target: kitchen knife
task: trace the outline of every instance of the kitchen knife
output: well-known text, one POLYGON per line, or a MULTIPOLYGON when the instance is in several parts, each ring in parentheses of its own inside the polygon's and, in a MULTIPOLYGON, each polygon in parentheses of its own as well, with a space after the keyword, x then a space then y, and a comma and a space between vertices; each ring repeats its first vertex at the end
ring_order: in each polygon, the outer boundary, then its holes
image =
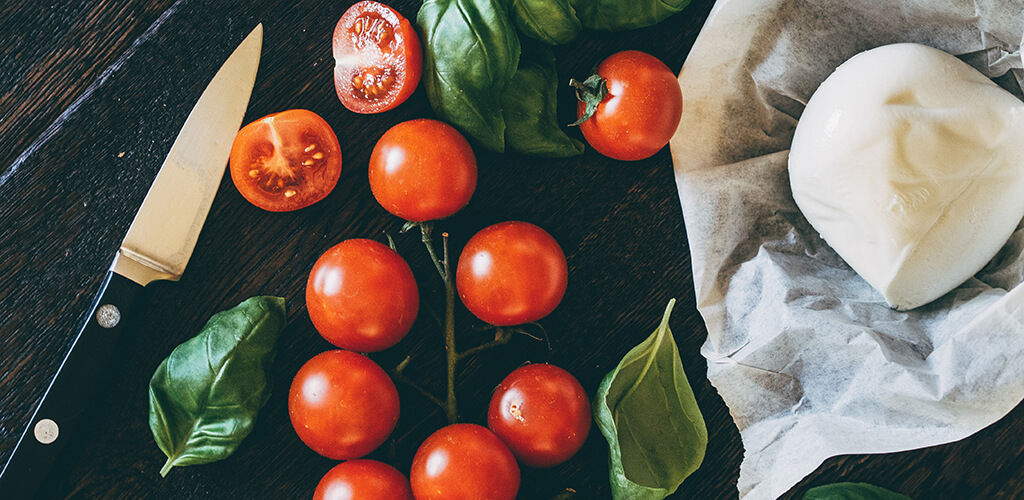
POLYGON ((29 424, 0 475, 0 498, 29 499, 34 496, 90 400, 121 332, 124 317, 130 313, 134 297, 144 286, 155 280, 177 280, 184 271, 224 173, 232 143, 246 111, 258 68, 262 42, 261 23, 239 45, 218 71, 195 105, 178 135, 134 219, 93 302, 89 313, 72 346, 46 391, 29 424))

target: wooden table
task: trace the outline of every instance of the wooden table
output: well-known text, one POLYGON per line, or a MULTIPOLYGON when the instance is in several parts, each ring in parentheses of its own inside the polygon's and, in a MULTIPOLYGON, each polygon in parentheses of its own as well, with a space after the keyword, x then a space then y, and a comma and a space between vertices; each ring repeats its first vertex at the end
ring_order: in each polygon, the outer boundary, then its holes
MULTIPOLYGON (((245 122, 288 108, 308 108, 323 116, 337 132, 344 154, 343 176, 333 193, 315 206, 291 213, 269 214, 247 203, 225 176, 185 275, 178 283, 157 282, 148 287, 124 338, 106 371, 83 424, 40 498, 307 498, 333 463, 300 443, 288 420, 286 397, 292 376, 307 359, 332 347, 316 333, 304 308, 304 285, 312 264, 322 252, 344 238, 393 236, 417 277, 425 307, 441 309, 441 284, 416 236, 397 234, 402 223, 373 201, 365 170, 374 141, 389 127, 407 119, 434 116, 421 88, 397 110, 367 117, 346 111, 334 96, 330 40, 335 23, 351 2, 141 0, 9 0, 0 10, 0 461, 6 462, 37 403, 71 343, 103 275, 188 111, 228 53, 258 21, 265 25, 263 58, 245 122), (164 479, 157 472, 165 461, 148 428, 147 383, 158 364, 176 345, 197 333, 211 315, 258 293, 285 296, 289 315, 272 376, 273 393, 254 430, 232 457, 214 464, 175 469, 164 479)), ((679 299, 671 324, 711 439, 703 465, 673 498, 734 498, 742 450, 739 434, 721 398, 705 378, 706 364, 699 351, 707 332, 695 308, 687 243, 668 150, 634 164, 612 161, 591 150, 570 160, 547 160, 477 150, 481 178, 470 207, 437 226, 451 234, 453 256, 477 230, 501 220, 526 220, 546 228, 564 248, 570 268, 569 292, 555 313, 543 320, 552 347, 525 337, 471 359, 460 371, 458 389, 464 421, 483 423, 490 391, 510 371, 525 361, 554 363, 574 373, 590 394, 625 352, 653 331, 669 298, 679 299)), ((1024 414, 1020 408, 996 424, 959 443, 906 453, 833 458, 789 493, 798 498, 811 486, 840 481, 866 481, 919 498, 1012 498, 1024 496, 1024 414)), ((591 32, 556 50, 560 80, 585 76, 603 57, 627 48, 645 49, 678 72, 711 8, 710 0, 696 0, 685 11, 652 28, 612 34, 591 32)), ((564 465, 548 470, 523 469, 520 499, 544 499, 572 487, 582 499, 608 498, 606 443, 595 427, 580 454, 564 465)), ((406 472, 419 442, 446 422, 442 413, 412 390, 399 386, 403 407, 393 443, 372 454, 406 472)), ((439 391, 443 380, 443 344, 429 314, 421 314, 411 334, 397 346, 371 357, 387 368, 411 353, 413 362, 407 373, 439 391)), ((459 308, 460 338, 466 346, 484 339, 472 329, 480 323, 459 308)), ((573 121, 573 95, 567 85, 559 93, 561 121, 573 121)), ((392 5, 412 19, 419 5, 415 0, 396 0, 392 5)))

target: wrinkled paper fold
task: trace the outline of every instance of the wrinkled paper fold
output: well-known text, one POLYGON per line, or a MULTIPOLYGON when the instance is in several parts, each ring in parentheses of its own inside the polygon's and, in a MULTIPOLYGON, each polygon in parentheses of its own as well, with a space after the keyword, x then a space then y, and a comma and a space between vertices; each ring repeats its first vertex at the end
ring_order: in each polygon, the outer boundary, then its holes
POLYGON ((895 311, 816 234, 793 202, 787 171, 788 150, 799 114, 818 85, 840 64, 860 51, 891 43, 915 41, 956 55, 1020 98, 1024 84, 1020 46, 1024 35, 1024 1, 875 1, 718 0, 679 75, 684 99, 683 119, 671 147, 691 255, 698 307, 710 333, 701 353, 708 359, 708 376, 729 407, 746 448, 737 487, 745 499, 777 498, 833 455, 905 451, 959 440, 999 420, 1024 399, 1024 286, 1024 224, 992 262, 968 282, 929 305, 907 312, 895 311))

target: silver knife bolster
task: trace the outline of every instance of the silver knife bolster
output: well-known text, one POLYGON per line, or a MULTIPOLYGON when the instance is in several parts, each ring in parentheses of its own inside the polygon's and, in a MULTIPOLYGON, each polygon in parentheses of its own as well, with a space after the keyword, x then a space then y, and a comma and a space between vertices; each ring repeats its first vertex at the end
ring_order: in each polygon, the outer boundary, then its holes
POLYGON ((117 253, 111 266, 110 270, 119 275, 123 276, 144 287, 154 280, 165 280, 176 281, 180 278, 180 274, 176 274, 164 268, 151 259, 121 247, 117 253))

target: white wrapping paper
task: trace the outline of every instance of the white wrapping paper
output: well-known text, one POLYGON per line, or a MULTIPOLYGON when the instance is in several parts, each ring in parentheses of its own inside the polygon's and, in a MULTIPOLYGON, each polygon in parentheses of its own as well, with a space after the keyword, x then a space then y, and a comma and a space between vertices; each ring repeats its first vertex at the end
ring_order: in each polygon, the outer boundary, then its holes
POLYGON ((998 256, 970 281, 933 303, 908 312, 896 312, 819 238, 793 203, 787 172, 788 148, 801 110, 816 88, 839 64, 862 50, 897 42, 923 43, 955 54, 1021 98, 1024 84, 1020 46, 1024 35, 1024 1, 846 0, 718 0, 679 75, 684 99, 683 119, 671 145, 677 183, 690 247, 697 302, 710 334, 701 352, 708 359, 708 376, 731 410, 745 448, 738 486, 740 496, 748 500, 777 498, 833 455, 904 451, 959 440, 1002 418, 1024 398, 1024 286, 1024 225, 1020 226, 998 256))

